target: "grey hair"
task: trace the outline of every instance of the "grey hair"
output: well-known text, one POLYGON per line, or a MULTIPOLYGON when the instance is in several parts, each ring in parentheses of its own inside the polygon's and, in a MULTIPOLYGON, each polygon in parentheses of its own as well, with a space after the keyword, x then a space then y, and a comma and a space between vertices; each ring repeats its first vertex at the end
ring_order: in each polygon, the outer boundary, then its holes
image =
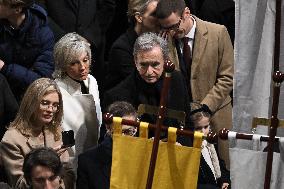
POLYGON ((148 51, 152 49, 157 46, 159 46, 160 47, 163 54, 164 59, 167 59, 168 57, 169 51, 167 43, 167 41, 161 37, 156 34, 151 32, 146 32, 148 33, 144 33, 137 38, 135 44, 134 43, 134 48, 133 55, 135 59, 137 58, 137 54, 142 51, 148 51))
POLYGON ((53 53, 55 65, 55 70, 53 74, 54 79, 55 78, 64 78, 66 75, 66 71, 67 65, 71 64, 75 60, 77 60, 80 55, 85 52, 86 52, 89 57, 91 64, 91 52, 90 45, 87 40, 78 34, 76 33, 69 33, 65 35, 55 44, 53 53))

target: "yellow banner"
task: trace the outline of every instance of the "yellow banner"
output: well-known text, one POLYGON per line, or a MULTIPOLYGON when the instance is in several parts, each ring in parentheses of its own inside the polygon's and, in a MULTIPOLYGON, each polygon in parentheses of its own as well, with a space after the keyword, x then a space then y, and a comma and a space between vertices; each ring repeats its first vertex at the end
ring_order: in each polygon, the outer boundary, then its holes
MULTIPOLYGON (((197 187, 197 183, 200 160, 201 151, 202 133, 195 133, 194 143, 194 147, 179 146, 175 144, 176 136, 176 128, 169 128, 169 142, 160 142, 159 147, 152 189, 194 189, 197 187)), ((121 129, 114 128, 113 139, 113 149, 112 162, 110 186, 111 189, 145 189, 147 178, 153 142, 153 140, 146 138, 145 129, 149 128, 147 123, 142 123, 141 130, 142 136, 138 137, 122 136, 121 133, 121 129)), ((112 125, 115 127, 121 127, 121 122, 119 119, 115 119, 117 122, 112 125)))

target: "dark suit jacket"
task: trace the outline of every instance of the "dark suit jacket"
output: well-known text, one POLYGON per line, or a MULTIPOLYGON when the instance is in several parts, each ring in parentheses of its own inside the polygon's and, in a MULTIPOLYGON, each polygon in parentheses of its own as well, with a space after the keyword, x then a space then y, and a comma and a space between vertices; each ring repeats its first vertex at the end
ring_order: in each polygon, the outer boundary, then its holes
MULTIPOLYGON (((163 83, 163 75, 155 84, 148 84, 140 77, 139 73, 135 70, 132 74, 114 88, 106 92, 104 97, 103 104, 103 112, 111 104, 116 101, 126 101, 133 105, 136 109, 141 104, 147 104, 155 106, 159 106, 160 99, 160 95, 163 83)), ((185 128, 189 129, 190 125, 189 116, 189 103, 186 86, 185 85, 180 72, 176 71, 172 73, 172 76, 168 96, 167 105, 166 103, 167 108, 186 112, 185 128)), ((170 126, 179 127, 179 121, 172 119, 165 119, 163 125, 170 126)), ((151 116, 147 115, 143 115, 140 120, 152 123, 156 123, 156 117, 151 116)), ((178 138, 178 141, 185 145, 191 145, 191 139, 180 137, 182 138, 178 138)), ((161 137, 165 137, 165 134, 161 134, 161 137)))
POLYGON ((1 74, 0 75, 0 140, 1 140, 6 130, 6 126, 14 119, 18 110, 18 105, 16 100, 11 91, 7 81, 6 81, 5 77, 1 74))
POLYGON ((77 182, 76 184, 78 189, 109 189, 110 183, 111 166, 112 160, 112 140, 110 137, 106 137, 104 141, 98 146, 87 151, 79 155, 78 163, 77 176, 77 182))
POLYGON ((135 70, 135 66, 133 54, 133 50, 134 44, 138 36, 136 32, 135 32, 133 28, 129 28, 126 33, 122 34, 113 44, 110 51, 109 56, 109 69, 108 74, 106 78, 106 83, 105 90, 110 89, 114 87, 128 76, 135 70))
POLYGON ((92 59, 94 60, 91 66, 91 71, 94 75, 98 81, 100 90, 103 84, 104 72, 104 58, 105 36, 106 31, 108 27, 112 20, 115 10, 115 0, 45 0, 45 6, 49 16, 49 23, 52 30, 54 31, 56 39, 57 40, 61 37, 67 33, 71 32, 75 32, 79 34, 85 38, 91 43, 92 55, 93 55, 92 59))
POLYGON ((76 32, 86 38, 90 42, 96 45, 96 47, 100 47, 102 42, 102 37, 110 23, 114 14, 115 6, 115 0, 59 0, 55 1, 51 0, 45 0, 45 5, 49 16, 62 30, 63 34, 70 32, 76 32))

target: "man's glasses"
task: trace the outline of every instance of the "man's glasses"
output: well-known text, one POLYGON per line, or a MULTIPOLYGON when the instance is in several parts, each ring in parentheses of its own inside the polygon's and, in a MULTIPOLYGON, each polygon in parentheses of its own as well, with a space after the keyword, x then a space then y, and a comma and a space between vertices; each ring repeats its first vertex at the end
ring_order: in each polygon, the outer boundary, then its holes
POLYGON ((126 129, 122 128, 122 134, 124 135, 131 136, 135 136, 135 135, 137 131, 137 129, 135 128, 128 128, 126 129))
POLYGON ((161 30, 164 31, 177 31, 179 29, 182 19, 182 18, 181 16, 178 22, 179 23, 173 24, 172 26, 166 27, 162 27, 161 25, 161 30))
POLYGON ((40 103, 40 109, 45 110, 49 110, 50 106, 53 112, 57 112, 59 109, 59 104, 57 103, 51 103, 51 102, 46 100, 42 100, 40 103))

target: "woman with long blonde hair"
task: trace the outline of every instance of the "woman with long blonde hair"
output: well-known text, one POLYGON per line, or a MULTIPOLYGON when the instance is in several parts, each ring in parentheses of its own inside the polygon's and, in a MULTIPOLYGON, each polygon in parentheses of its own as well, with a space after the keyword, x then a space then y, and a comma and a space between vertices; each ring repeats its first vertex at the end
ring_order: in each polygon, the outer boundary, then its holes
MULTIPOLYGON (((14 188, 29 188, 24 178, 22 169, 25 156, 33 149, 41 147, 50 147, 56 150, 59 155, 60 155, 61 161, 65 163, 65 167, 70 177, 73 176, 72 169, 68 164, 69 158, 68 154, 64 148, 61 148, 62 143, 61 134, 61 125, 63 113, 63 107, 62 96, 58 87, 53 80, 46 78, 41 78, 32 83, 27 90, 23 98, 17 115, 14 121, 10 125, 3 138, 0 144, 0 150, 2 161, 8 180, 8 184, 14 188)), ((67 175, 64 182, 58 177, 53 179, 60 179, 62 183, 62 189, 69 184, 73 185, 67 181, 68 177, 67 175)))

